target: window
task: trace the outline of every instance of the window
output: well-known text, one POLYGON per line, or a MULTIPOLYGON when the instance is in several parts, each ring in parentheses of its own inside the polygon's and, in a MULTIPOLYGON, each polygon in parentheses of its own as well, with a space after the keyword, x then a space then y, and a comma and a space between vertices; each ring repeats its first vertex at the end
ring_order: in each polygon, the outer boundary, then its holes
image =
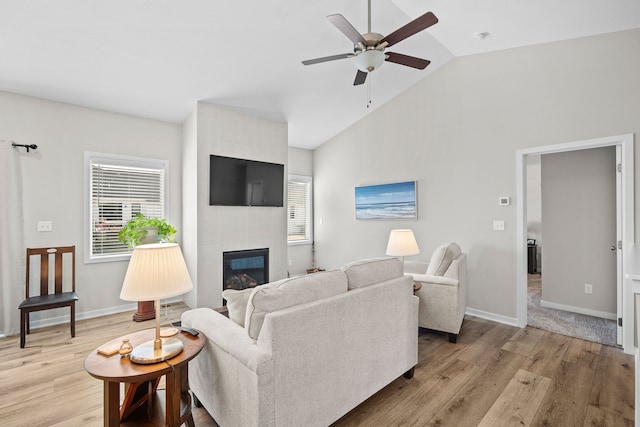
POLYGON ((166 196, 167 162, 159 160, 100 154, 96 153, 85 153, 87 209, 86 219, 87 243, 85 254, 85 262, 95 262, 121 260, 130 257, 130 252, 126 245, 118 241, 118 234, 123 225, 139 212, 147 217, 166 218, 166 196))
POLYGON ((312 178, 307 176, 289 175, 288 182, 288 240, 289 244, 311 243, 313 239, 312 234, 312 206, 311 202, 312 196, 312 178))

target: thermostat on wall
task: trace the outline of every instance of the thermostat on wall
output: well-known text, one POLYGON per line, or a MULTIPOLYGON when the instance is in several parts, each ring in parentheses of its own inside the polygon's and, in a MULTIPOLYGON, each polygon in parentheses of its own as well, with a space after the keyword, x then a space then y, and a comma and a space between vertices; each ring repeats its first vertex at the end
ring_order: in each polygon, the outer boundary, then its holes
POLYGON ((510 205, 510 197, 507 197, 503 196, 499 198, 499 205, 503 206, 507 206, 510 205))

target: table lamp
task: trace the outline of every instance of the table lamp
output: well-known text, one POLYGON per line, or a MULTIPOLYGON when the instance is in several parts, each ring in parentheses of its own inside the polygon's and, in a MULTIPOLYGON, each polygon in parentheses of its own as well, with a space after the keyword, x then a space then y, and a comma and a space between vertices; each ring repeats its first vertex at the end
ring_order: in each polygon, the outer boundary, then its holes
POLYGON ((178 243, 156 243, 136 246, 131 257, 121 291, 120 298, 126 301, 143 301, 154 300, 156 313, 155 334, 155 340, 144 343, 134 348, 130 356, 132 362, 143 364, 150 364, 169 359, 180 353, 183 348, 182 340, 175 338, 160 338, 160 300, 180 295, 191 290, 193 285, 178 243))
POLYGON ((390 232, 386 254, 390 256, 400 256, 402 259, 403 269, 404 267, 404 257, 407 256, 416 255, 420 253, 415 237, 411 229, 397 229, 390 232))

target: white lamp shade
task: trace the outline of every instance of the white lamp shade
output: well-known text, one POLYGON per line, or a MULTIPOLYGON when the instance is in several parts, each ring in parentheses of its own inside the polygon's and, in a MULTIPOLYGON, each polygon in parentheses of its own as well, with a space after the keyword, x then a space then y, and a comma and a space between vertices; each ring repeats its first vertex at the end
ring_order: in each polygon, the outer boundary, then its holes
POLYGON ((126 301, 141 301, 156 300, 178 296, 191 290, 193 286, 183 255, 178 244, 172 243, 156 243, 136 246, 131 257, 119 298, 126 301))
POLYGON ((390 232, 386 254, 390 256, 407 256, 416 255, 420 253, 413 231, 409 229, 398 229, 390 232))
POLYGON ((360 70, 364 72, 370 72, 380 67, 384 63, 385 59, 384 53, 378 50, 373 49, 369 50, 366 50, 362 52, 355 57, 355 61, 356 67, 360 70))

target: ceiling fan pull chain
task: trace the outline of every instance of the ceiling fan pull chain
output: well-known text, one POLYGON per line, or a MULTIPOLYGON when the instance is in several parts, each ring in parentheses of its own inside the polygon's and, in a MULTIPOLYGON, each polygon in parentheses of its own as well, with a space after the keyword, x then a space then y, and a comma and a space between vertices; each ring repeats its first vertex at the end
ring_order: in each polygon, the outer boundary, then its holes
MULTIPOLYGON (((369 78, 367 81, 367 103, 366 108, 369 108, 372 102, 371 97, 371 84, 372 76, 369 76, 369 78)), ((368 73, 371 74, 373 73, 368 73)))

